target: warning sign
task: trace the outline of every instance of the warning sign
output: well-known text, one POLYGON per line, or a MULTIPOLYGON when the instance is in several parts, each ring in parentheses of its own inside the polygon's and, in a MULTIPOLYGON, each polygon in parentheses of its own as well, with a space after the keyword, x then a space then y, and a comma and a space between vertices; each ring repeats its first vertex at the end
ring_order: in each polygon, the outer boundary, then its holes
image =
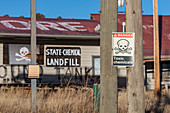
POLYGON ((113 57, 113 65, 116 66, 132 66, 134 65, 133 61, 134 63, 134 47, 135 33, 124 33, 120 32, 118 33, 112 33, 112 41, 113 57))

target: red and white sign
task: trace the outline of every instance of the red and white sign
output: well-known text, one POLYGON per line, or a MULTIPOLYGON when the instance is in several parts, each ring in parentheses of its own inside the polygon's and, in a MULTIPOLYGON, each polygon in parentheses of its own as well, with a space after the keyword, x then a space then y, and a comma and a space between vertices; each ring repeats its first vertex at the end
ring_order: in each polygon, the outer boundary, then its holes
POLYGON ((133 64, 134 52, 135 46, 134 45, 135 33, 125 33, 119 32, 121 33, 112 33, 112 41, 113 57, 113 65, 116 66, 133 66, 134 62, 133 64))
POLYGON ((120 37, 133 38, 134 36, 134 34, 132 33, 113 33, 113 37, 120 37))

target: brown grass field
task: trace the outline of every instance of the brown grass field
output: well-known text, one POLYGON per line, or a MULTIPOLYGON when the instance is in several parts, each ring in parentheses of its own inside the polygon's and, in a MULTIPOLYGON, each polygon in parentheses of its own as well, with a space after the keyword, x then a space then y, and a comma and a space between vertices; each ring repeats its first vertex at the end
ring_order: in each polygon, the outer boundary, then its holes
MULTIPOLYGON (((37 92, 37 113, 95 113, 94 109, 93 108, 93 89, 91 88, 84 88, 82 87, 77 89, 73 88, 69 88, 67 87, 65 88, 59 88, 58 87, 56 91, 51 91, 43 89, 42 90, 37 92)), ((7 91, 3 91, 1 87, 0 96, 0 113, 31 113, 30 90, 17 90, 14 88, 9 88, 11 89, 7 91)), ((170 113, 170 99, 168 95, 164 95, 158 100, 155 99, 152 91, 147 91, 145 94, 145 109, 146 113, 170 113)), ((124 89, 123 91, 119 91, 118 100, 118 109, 119 113, 127 113, 127 105, 126 92, 124 89)))

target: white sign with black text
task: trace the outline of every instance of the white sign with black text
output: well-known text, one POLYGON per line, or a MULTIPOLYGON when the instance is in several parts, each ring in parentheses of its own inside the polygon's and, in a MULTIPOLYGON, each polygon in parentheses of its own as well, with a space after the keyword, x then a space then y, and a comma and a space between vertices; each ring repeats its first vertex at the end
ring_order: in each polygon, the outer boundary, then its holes
POLYGON ((134 44, 135 40, 134 42, 135 38, 135 33, 128 33, 118 32, 114 32, 116 33, 112 33, 112 41, 113 57, 113 66, 133 66, 134 64, 134 51, 135 47, 134 44))
POLYGON ((47 47, 46 50, 46 65, 48 66, 52 66, 67 67, 80 67, 81 65, 81 49, 78 47, 47 47))

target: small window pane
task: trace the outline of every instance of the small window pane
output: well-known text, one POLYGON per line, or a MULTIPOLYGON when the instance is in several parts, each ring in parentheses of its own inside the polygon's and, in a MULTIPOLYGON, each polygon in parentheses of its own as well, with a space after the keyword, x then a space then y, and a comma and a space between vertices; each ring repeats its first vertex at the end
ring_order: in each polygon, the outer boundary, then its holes
POLYGON ((94 75, 100 75, 100 58, 99 57, 95 57, 94 60, 94 75))

